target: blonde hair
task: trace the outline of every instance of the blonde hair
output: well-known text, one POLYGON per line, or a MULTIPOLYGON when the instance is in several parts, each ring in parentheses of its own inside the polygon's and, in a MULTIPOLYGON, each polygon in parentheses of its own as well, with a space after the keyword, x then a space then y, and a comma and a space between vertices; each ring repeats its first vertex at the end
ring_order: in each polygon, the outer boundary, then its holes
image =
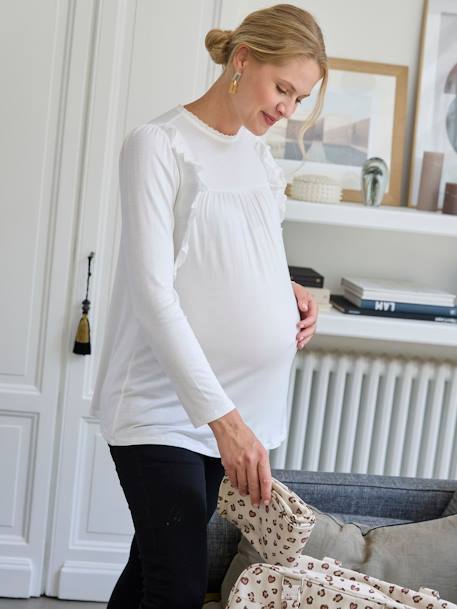
POLYGON ((213 29, 208 32, 205 39, 205 45, 213 61, 226 67, 230 62, 235 52, 240 45, 248 47, 252 57, 260 63, 268 63, 278 65, 284 64, 288 59, 302 57, 314 60, 319 66, 322 79, 317 101, 312 111, 301 127, 298 136, 298 143, 304 157, 303 135, 318 119, 322 111, 328 79, 328 63, 323 36, 320 28, 313 16, 308 12, 296 6, 288 4, 278 4, 273 6, 250 13, 235 30, 229 30, 213 29))

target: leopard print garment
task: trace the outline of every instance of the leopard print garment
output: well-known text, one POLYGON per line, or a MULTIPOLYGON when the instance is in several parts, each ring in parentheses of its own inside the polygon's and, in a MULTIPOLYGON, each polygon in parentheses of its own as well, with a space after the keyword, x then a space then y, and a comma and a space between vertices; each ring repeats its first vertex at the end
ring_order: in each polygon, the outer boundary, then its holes
POLYGON ((323 561, 301 554, 315 523, 315 515, 301 498, 276 479, 272 478, 272 491, 270 505, 253 508, 248 496, 242 497, 237 489, 231 486, 229 478, 225 475, 220 486, 217 507, 218 514, 237 526, 266 562, 251 565, 241 573, 231 591, 226 609, 287 609, 307 607, 311 609, 457 609, 457 605, 440 599, 438 592, 423 587, 418 592, 342 567, 340 561, 327 557, 323 561))
POLYGON ((268 506, 260 504, 259 508, 253 508, 249 496, 242 497, 237 488, 232 487, 229 477, 225 476, 220 485, 217 507, 218 514, 233 523, 251 543, 267 563, 294 567, 298 565, 300 556, 315 523, 315 515, 301 498, 276 479, 272 478, 271 502, 268 506))
POLYGON ((323 609, 457 609, 457 605, 440 599, 438 593, 432 590, 421 588, 418 592, 397 586, 342 567, 340 562, 327 558, 321 561, 304 556, 300 568, 294 568, 258 563, 251 565, 241 573, 231 591, 226 609, 323 609))

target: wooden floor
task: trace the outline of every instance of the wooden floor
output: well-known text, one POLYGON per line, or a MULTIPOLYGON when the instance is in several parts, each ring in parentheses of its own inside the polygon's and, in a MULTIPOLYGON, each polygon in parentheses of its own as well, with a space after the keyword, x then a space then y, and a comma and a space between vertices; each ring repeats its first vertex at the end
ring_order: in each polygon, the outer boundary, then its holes
MULTIPOLYGON (((23 599, 0 598, 0 609, 106 609, 106 603, 74 601, 66 601, 43 596, 39 598, 23 599)), ((221 604, 218 602, 209 602, 204 605, 203 609, 221 609, 221 604)))
POLYGON ((85 602, 79 601, 66 601, 43 596, 38 598, 22 599, 0 598, 0 609, 106 609, 106 603, 85 602))

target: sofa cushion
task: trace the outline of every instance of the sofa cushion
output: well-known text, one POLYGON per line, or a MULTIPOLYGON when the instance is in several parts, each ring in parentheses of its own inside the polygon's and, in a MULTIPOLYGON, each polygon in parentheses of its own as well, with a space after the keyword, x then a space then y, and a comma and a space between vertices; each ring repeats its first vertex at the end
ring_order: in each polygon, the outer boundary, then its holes
MULTIPOLYGON (((304 554, 320 559, 326 556, 341 560, 344 566, 389 582, 405 586, 417 590, 422 586, 438 590, 442 598, 457 603, 457 552, 455 552, 455 541, 457 537, 457 514, 432 520, 370 527, 344 522, 313 507, 316 515, 316 524, 304 549, 304 554)), ((222 605, 227 602, 230 591, 241 571, 254 562, 262 562, 261 557, 243 536, 238 544, 238 551, 232 561, 223 581, 221 589, 222 605)))
MULTIPOLYGON (((333 513, 330 515, 344 523, 356 523, 363 532, 365 532, 373 528, 387 525, 408 523, 412 521, 393 518, 379 517, 375 517, 371 515, 361 514, 345 514, 333 513)), ((317 514, 318 510, 314 507, 313 509, 317 514)))

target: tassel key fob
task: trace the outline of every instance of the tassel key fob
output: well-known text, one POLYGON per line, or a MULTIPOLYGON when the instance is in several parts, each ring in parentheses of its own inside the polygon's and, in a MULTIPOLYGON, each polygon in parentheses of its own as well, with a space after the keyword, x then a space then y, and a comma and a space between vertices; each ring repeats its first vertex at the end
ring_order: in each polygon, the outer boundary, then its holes
POLYGON ((73 349, 73 353, 81 355, 86 355, 91 354, 90 329, 88 314, 91 304, 88 298, 89 292, 89 284, 91 273, 91 261, 95 254, 92 251, 88 257, 88 269, 86 291, 86 296, 82 303, 82 316, 79 322, 77 330, 73 349))

